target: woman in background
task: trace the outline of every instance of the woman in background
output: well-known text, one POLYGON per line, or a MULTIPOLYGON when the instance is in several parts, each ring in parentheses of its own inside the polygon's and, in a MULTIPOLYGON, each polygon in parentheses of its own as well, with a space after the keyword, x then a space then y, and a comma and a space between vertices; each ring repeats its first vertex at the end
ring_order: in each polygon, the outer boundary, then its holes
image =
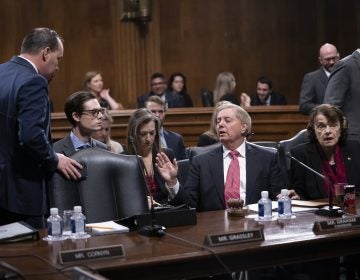
POLYGON ((236 95, 235 91, 236 83, 235 78, 233 74, 229 72, 222 72, 217 76, 215 84, 214 95, 214 104, 215 104, 220 101, 228 101, 232 103, 243 107, 247 107, 250 106, 250 98, 246 93, 242 93, 240 97, 240 101, 239 99, 236 95))
POLYGON ((113 123, 113 119, 108 110, 106 108, 103 115, 103 117, 101 126, 101 130, 96 131, 92 133, 92 137, 97 140, 107 145, 107 149, 112 152, 115 153, 119 154, 123 152, 124 150, 121 144, 111 139, 111 124, 113 123))
POLYGON ((193 107, 193 104, 191 96, 187 93, 186 78, 183 74, 178 72, 171 75, 168 81, 168 90, 173 92, 177 94, 181 97, 183 104, 182 108, 183 107, 193 107))
POLYGON ((97 98, 99 102, 101 107, 108 108, 106 109, 113 110, 124 109, 123 105, 122 104, 117 102, 110 96, 109 89, 104 89, 103 85, 103 81, 101 73, 97 71, 90 71, 85 74, 84 85, 85 90, 89 91, 94 94, 97 98))
POLYGON ((143 161, 145 177, 149 191, 157 202, 164 204, 168 202, 168 192, 163 179, 155 166, 156 155, 160 152, 164 152, 172 162, 174 158, 174 153, 170 150, 165 148, 161 148, 160 143, 159 131, 160 129, 160 120, 149 110, 145 108, 142 108, 135 111, 129 119, 127 137, 127 145, 126 150, 128 154, 141 156, 143 161))

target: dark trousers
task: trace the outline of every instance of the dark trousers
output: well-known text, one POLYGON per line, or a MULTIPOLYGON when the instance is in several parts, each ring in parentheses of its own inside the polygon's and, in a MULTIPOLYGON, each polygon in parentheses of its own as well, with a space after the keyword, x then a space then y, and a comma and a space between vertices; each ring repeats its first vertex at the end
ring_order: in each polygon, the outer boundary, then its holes
POLYGON ((45 219, 43 215, 39 216, 27 215, 11 212, 8 211, 2 208, 0 208, 0 225, 3 225, 11 223, 23 221, 36 229, 41 229, 45 227, 45 219))

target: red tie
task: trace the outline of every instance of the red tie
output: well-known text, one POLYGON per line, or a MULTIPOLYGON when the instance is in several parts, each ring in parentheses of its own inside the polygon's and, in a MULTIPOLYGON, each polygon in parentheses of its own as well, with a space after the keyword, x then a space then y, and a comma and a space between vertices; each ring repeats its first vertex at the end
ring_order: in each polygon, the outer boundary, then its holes
POLYGON ((239 154, 238 150, 234 150, 229 153, 231 160, 227 174, 225 186, 225 200, 226 204, 229 199, 240 199, 240 191, 239 193, 240 185, 240 170, 238 158, 239 154))

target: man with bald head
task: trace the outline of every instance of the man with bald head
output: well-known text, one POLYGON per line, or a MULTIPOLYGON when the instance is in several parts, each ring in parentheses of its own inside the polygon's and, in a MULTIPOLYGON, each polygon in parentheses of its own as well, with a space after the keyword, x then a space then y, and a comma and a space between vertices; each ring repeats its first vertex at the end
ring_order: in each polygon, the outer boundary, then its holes
POLYGON ((322 45, 319 51, 319 57, 318 57, 321 67, 315 71, 305 74, 302 84, 300 94, 300 112, 304 114, 309 114, 314 107, 318 105, 323 103, 325 92, 329 77, 334 65, 340 58, 339 54, 336 47, 331 44, 327 43, 322 45))

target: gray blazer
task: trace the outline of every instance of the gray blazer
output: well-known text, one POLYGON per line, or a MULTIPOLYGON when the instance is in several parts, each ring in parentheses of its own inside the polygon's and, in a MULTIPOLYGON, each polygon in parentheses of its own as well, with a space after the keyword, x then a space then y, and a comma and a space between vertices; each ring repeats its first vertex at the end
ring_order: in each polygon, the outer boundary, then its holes
POLYGON ((339 106, 348 118, 349 126, 349 131, 348 140, 355 140, 359 141, 360 133, 360 112, 359 108, 360 100, 360 56, 359 49, 352 54, 337 62, 335 65, 329 80, 324 99, 324 103, 333 104, 339 106))
POLYGON ((300 108, 300 112, 304 114, 310 114, 311 110, 316 106, 323 103, 323 99, 325 94, 326 87, 328 82, 328 78, 323 67, 321 67, 315 71, 305 74, 302 82, 300 94, 300 102, 299 100, 300 108))
MULTIPOLYGON (((58 153, 64 154, 65 156, 69 156, 76 152, 75 148, 71 140, 70 135, 71 134, 68 135, 62 139, 56 142, 55 142, 53 146, 55 151, 58 153)), ((103 143, 94 139, 92 139, 92 146, 98 148, 104 149, 107 150, 107 146, 103 143)))

